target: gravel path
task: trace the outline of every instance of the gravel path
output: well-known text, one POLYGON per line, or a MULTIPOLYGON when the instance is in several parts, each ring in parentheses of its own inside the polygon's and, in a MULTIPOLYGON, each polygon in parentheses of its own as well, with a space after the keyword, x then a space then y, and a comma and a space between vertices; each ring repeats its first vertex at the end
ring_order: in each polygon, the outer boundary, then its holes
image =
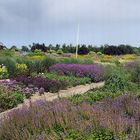
POLYGON ((69 97, 70 97, 77 94, 83 94, 92 89, 96 88, 100 88, 104 86, 104 82, 101 82, 97 83, 93 83, 84 85, 80 85, 75 87, 70 88, 66 90, 60 90, 59 93, 48 93, 50 92, 43 94, 45 95, 40 96, 37 94, 36 94, 33 96, 32 96, 31 100, 27 99, 25 100, 23 104, 17 105, 19 106, 12 109, 8 110, 4 112, 0 113, 0 120, 2 120, 5 116, 6 118, 6 114, 14 110, 19 109, 24 105, 29 105, 31 101, 32 102, 33 102, 39 99, 44 99, 44 97, 46 101, 52 101, 58 98, 69 97))

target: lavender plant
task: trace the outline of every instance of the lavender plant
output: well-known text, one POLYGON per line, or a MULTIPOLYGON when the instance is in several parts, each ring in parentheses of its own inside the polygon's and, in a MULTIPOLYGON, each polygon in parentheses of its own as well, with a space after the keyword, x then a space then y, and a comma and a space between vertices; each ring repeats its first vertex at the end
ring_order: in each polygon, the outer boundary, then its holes
POLYGON ((80 64, 57 64, 52 66, 51 65, 50 70, 51 72, 55 72, 59 73, 63 75, 71 75, 79 77, 87 77, 91 78, 92 82, 98 82, 104 80, 104 67, 101 65, 96 64, 90 65, 84 64, 86 65, 82 64, 84 65, 80 64))
POLYGON ((61 89, 65 89, 66 86, 67 88, 67 83, 62 81, 61 82, 56 80, 52 80, 45 78, 41 76, 34 77, 30 77, 23 75, 25 76, 19 76, 15 78, 17 82, 23 83, 25 86, 29 87, 29 85, 30 85, 34 86, 31 88, 35 88, 36 87, 40 89, 41 88, 43 88, 45 92, 56 92, 60 90, 61 89))
POLYGON ((0 128, 0 139, 8 139, 12 140, 19 139, 30 139, 32 140, 43 139, 47 140, 52 139, 58 139, 87 140, 91 139, 116 140, 138 140, 140 137, 139 131, 140 125, 139 117, 140 111, 140 100, 134 96, 127 94, 125 94, 114 99, 108 98, 102 100, 102 102, 97 102, 91 105, 87 102, 83 102, 83 103, 76 106, 72 104, 69 100, 64 99, 58 100, 53 101, 55 102, 48 102, 44 100, 39 100, 32 103, 30 107, 25 106, 21 109, 15 110, 7 115, 1 123, 0 128))

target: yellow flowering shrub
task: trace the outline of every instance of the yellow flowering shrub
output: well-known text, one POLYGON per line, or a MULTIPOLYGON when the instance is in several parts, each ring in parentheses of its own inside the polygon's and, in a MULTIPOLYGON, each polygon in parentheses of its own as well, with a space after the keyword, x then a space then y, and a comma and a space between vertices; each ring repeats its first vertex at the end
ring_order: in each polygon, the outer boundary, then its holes
POLYGON ((9 75, 8 72, 7 68, 3 65, 0 65, 0 79, 3 79, 8 78, 9 75))
POLYGON ((17 62, 16 66, 17 74, 27 74, 28 72, 28 68, 26 64, 18 64, 17 62))
POLYGON ((45 56, 31 56, 33 57, 29 57, 29 59, 43 59, 47 57, 45 56))
POLYGON ((124 55, 122 58, 122 59, 127 60, 137 59, 135 58, 137 57, 133 54, 126 54, 128 55, 124 55))
POLYGON ((112 62, 113 60, 113 56, 109 55, 103 55, 101 58, 101 62, 112 62))

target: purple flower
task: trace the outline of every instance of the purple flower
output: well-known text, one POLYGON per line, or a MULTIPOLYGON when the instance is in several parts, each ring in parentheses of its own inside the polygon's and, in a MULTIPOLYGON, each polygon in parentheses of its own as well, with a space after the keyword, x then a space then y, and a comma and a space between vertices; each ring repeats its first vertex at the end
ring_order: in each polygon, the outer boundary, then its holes
POLYGON ((42 140, 42 136, 40 134, 38 137, 38 140, 42 140))
POLYGON ((41 87, 39 90, 39 93, 40 95, 44 94, 45 91, 44 88, 41 87))
POLYGON ((27 86, 31 85, 39 89, 43 87, 42 92, 44 88, 44 91, 46 92, 50 92, 48 91, 52 92, 56 92, 60 89, 62 88, 64 83, 60 82, 62 81, 52 80, 48 79, 40 76, 36 77, 21 76, 15 78, 18 82, 22 83, 27 86))
POLYGON ((50 69, 51 72, 57 72, 61 74, 68 75, 72 75, 80 77, 87 77, 92 78, 90 79, 94 82, 98 82, 103 80, 104 74, 104 67, 101 65, 95 64, 91 65, 83 64, 57 64, 50 67, 50 69))

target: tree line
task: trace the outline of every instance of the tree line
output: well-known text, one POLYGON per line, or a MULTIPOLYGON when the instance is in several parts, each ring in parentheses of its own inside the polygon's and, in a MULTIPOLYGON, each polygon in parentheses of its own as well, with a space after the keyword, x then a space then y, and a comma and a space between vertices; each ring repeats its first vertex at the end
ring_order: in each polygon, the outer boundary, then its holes
MULTIPOLYGON (((116 55, 133 54, 139 54, 140 52, 140 47, 138 48, 139 47, 135 47, 128 45, 122 45, 124 44, 116 46, 114 45, 103 45, 98 47, 98 46, 89 45, 81 44, 83 45, 78 45, 78 54, 87 54, 91 52, 93 52, 98 53, 98 52, 109 55, 116 55)), ((33 44, 32 48, 31 46, 31 51, 34 51, 36 49, 41 49, 42 51, 46 51, 53 50, 57 52, 57 51, 61 49, 63 52, 64 53, 75 53, 76 51, 76 46, 72 45, 73 44, 68 45, 64 44, 62 45, 57 44, 54 46, 50 44, 49 46, 45 46, 45 44, 39 45, 41 44, 33 44)))
MULTIPOLYGON (((110 55, 116 55, 133 54, 140 54, 140 47, 134 47, 130 45, 123 45, 125 44, 119 45, 103 45, 99 46, 89 45, 81 44, 83 45, 78 45, 78 54, 83 54, 81 55, 87 54, 91 52, 100 53, 110 55)), ((71 44, 67 45, 65 44, 61 45, 57 44, 55 45, 51 45, 51 44, 47 46, 43 43, 44 44, 34 43, 32 45, 26 46, 22 46, 22 48, 20 49, 15 46, 13 46, 9 49, 12 50, 19 51, 19 50, 27 52, 30 51, 34 52, 36 49, 40 50, 44 52, 53 52, 53 53, 57 52, 61 50, 64 53, 75 53, 76 51, 76 46, 75 46, 71 44)), ((4 46, 0 46, 0 49, 6 49, 6 47, 4 46)))

